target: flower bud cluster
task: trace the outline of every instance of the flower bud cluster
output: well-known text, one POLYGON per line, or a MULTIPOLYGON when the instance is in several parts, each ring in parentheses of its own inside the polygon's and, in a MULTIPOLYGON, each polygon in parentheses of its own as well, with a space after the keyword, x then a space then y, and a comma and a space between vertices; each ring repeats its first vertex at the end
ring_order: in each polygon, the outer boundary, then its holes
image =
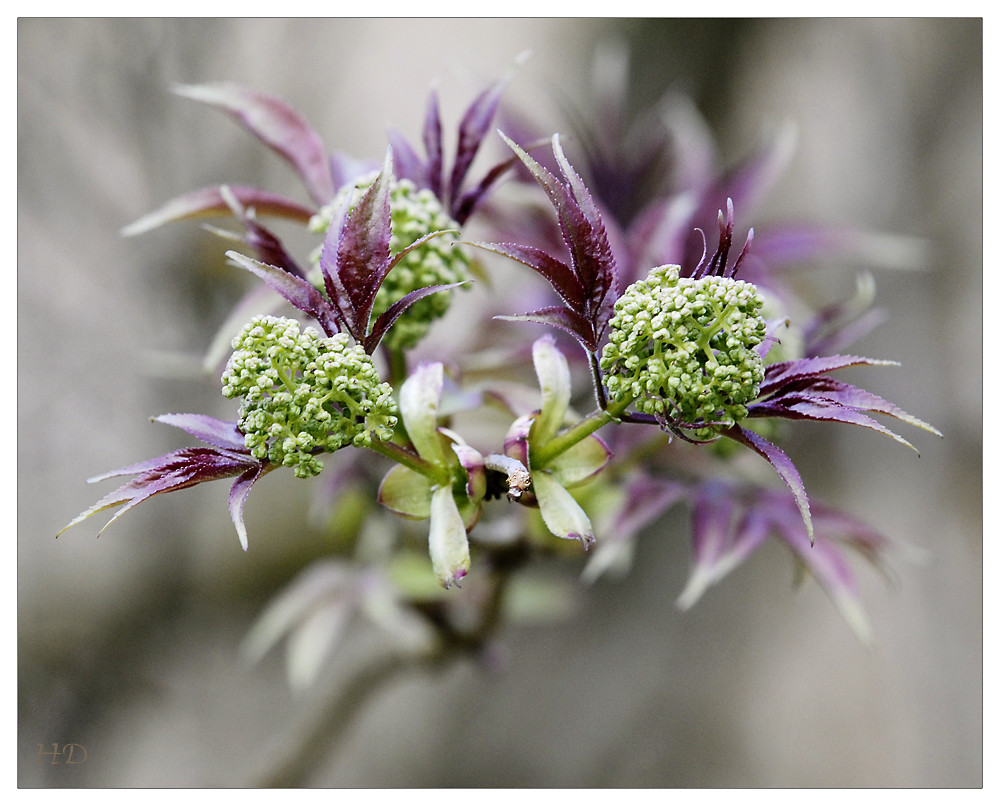
MULTIPOLYGON (((375 318, 412 291, 429 286, 451 284, 469 279, 470 256, 465 248, 453 242, 455 235, 443 235, 429 241, 403 258, 390 272, 378 290, 372 313, 375 318)), ((395 182, 390 193, 390 212, 392 228, 390 250, 394 255, 432 232, 459 229, 459 225, 452 219, 434 193, 428 189, 418 189, 412 181, 404 179, 395 182)), ((434 321, 444 316, 450 306, 450 293, 437 293, 419 300, 404 312, 383 339, 383 343, 394 349, 411 348, 423 338, 434 321)), ((332 218, 332 205, 314 216, 309 227, 315 231, 324 231, 332 218)), ((332 204, 342 204, 344 199, 337 199, 332 204)), ((364 181, 358 187, 365 187, 364 181)))
POLYGON ((381 381, 371 359, 360 346, 350 346, 345 333, 323 338, 311 327, 301 330, 296 320, 270 316, 258 316, 245 326, 233 342, 234 351, 222 376, 223 393, 227 398, 242 397, 239 426, 245 435, 245 445, 255 458, 294 468, 295 476, 303 478, 320 473, 323 465, 316 455, 350 445, 358 447, 370 446, 373 439, 391 439, 397 412, 390 385, 381 381))
POLYGON ((755 398, 764 375, 764 363, 756 348, 766 336, 766 323, 761 313, 763 302, 754 284, 730 278, 708 276, 698 279, 680 278, 678 265, 653 268, 645 280, 634 283, 617 301, 601 363, 610 400, 616 403, 632 399, 637 410, 694 430, 695 439, 710 439, 718 428, 735 423, 747 416, 746 404, 755 398))

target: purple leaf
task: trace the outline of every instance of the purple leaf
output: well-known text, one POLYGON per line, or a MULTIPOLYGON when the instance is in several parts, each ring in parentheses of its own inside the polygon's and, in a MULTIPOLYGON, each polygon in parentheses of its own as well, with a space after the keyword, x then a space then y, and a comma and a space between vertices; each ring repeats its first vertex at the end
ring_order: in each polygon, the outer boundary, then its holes
MULTIPOLYGON (((467 173, 485 135, 490 127, 507 81, 501 80, 485 90, 470 104, 460 123, 454 163, 452 169, 448 191, 449 202, 458 198, 467 173)), ((428 148, 429 155, 433 156, 428 148)))
POLYGON ((425 169, 425 180, 429 188, 438 199, 442 199, 443 183, 443 139, 437 92, 432 91, 429 96, 423 132, 423 143, 428 157, 425 169))
POLYGON ((834 355, 797 359, 768 365, 765 371, 765 377, 760 389, 760 396, 764 397, 775 392, 791 382, 845 368, 857 366, 897 366, 898 362, 872 359, 850 355, 834 355))
POLYGON ((206 443, 222 449, 237 451, 245 451, 244 435, 237 427, 235 423, 225 422, 209 416, 200 414, 182 413, 184 414, 166 414, 154 417, 153 421, 164 423, 184 430, 206 443))
POLYGON ((462 282, 449 284, 430 286, 412 291, 393 304, 376 319, 372 326, 370 333, 365 336, 362 342, 364 349, 371 356, 384 335, 400 316, 412 305, 419 300, 432 294, 450 290, 465 284, 462 282))
POLYGON ((229 508, 242 548, 246 551, 248 547, 248 538, 243 515, 246 499, 251 489, 259 478, 275 467, 268 463, 262 463, 256 466, 248 468, 232 485, 229 498, 229 508))
POLYGON ((501 315, 493 318, 505 321, 527 321, 554 326, 571 334, 581 343, 588 352, 594 352, 597 348, 597 343, 594 337, 592 326, 581 314, 562 306, 552 306, 529 313, 518 315, 501 315))
POLYGON ((245 227, 246 232, 243 241, 255 251, 258 261, 281 268, 291 273, 304 278, 304 274, 276 236, 258 222, 253 208, 248 211, 228 187, 223 186, 220 191, 233 213, 245 227))
POLYGON ((583 307, 585 300, 585 291, 579 279, 566 264, 554 258, 544 251, 533 247, 504 243, 473 243, 472 245, 510 258, 530 268, 547 280, 557 293, 571 309, 578 310, 583 307))
MULTIPOLYGON (((583 290, 583 304, 573 308, 573 312, 589 323, 588 333, 583 341, 591 352, 596 350, 612 312, 616 294, 614 257, 597 207, 582 181, 564 156, 557 135, 553 137, 553 150, 560 168, 566 180, 565 185, 532 158, 518 145, 501 133, 504 139, 545 191, 556 211, 563 239, 570 252, 572 271, 583 290)), ((561 282, 563 289, 567 291, 567 283, 561 282)))
POLYGON ((291 164, 299 174, 316 204, 326 204, 333 196, 335 191, 326 149, 321 138, 300 114, 278 98, 234 83, 218 83, 193 86, 180 85, 174 91, 183 96, 209 104, 227 113, 291 164))
MULTIPOLYGON (((231 209, 219 187, 208 187, 178 196, 157 209, 122 229, 121 234, 126 237, 146 233, 167 223, 190 219, 230 215, 231 209)), ((283 196, 246 186, 229 186, 228 190, 245 208, 253 208, 257 213, 308 223, 315 211, 283 196)))
POLYGON ((851 407, 843 405, 836 401, 804 395, 784 395, 778 398, 753 404, 749 408, 748 417, 779 417, 787 419, 800 419, 837 422, 865 427, 883 434, 916 451, 913 445, 873 419, 851 407))
POLYGON ((810 542, 814 541, 814 536, 809 504, 800 474, 788 456, 776 446, 757 434, 738 425, 733 425, 721 431, 722 434, 751 449, 768 461, 792 492, 795 501, 807 530, 810 542))
POLYGON ((390 191, 392 176, 392 150, 387 150, 382 170, 356 203, 340 227, 331 226, 321 254, 321 266, 327 281, 328 292, 343 316, 352 334, 359 343, 364 340, 376 294, 391 266, 389 245, 391 236, 390 191))
POLYGON ((265 264, 234 251, 230 251, 225 254, 238 266, 247 270, 261 278, 271 287, 298 309, 315 318, 328 337, 340 331, 337 312, 326 298, 308 281, 290 273, 281 268, 265 264))
POLYGON ((171 492, 202 483, 241 474, 258 463, 248 455, 208 448, 186 448, 97 477, 96 480, 133 472, 139 473, 134 479, 104 497, 65 526, 59 534, 92 515, 109 508, 125 504, 108 522, 99 534, 120 516, 140 503, 157 494, 171 492))

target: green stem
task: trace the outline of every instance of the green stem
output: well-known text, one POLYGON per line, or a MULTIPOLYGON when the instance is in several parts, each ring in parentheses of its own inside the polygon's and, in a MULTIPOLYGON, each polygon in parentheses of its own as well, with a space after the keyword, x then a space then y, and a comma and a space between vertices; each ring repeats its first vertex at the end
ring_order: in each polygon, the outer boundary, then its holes
POLYGON ((450 484, 450 475, 446 469, 437 466, 429 462, 410 450, 392 442, 373 439, 369 447, 374 451, 425 476, 436 484, 450 484))
POLYGON ((530 463, 533 470, 540 469, 570 448, 584 439, 609 422, 616 421, 623 415, 633 399, 630 397, 624 400, 612 403, 605 409, 596 411, 570 428, 558 435, 547 443, 536 450, 530 453, 530 463))

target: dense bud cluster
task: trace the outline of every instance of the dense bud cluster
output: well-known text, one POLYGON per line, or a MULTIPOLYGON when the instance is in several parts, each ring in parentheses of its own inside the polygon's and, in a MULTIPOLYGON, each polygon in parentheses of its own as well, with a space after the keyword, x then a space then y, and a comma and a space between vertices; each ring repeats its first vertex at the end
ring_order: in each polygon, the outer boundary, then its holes
MULTIPOLYGON (((415 290, 430 286, 451 284, 469 279, 470 258, 466 249, 454 242, 455 234, 432 239, 402 259, 390 272, 377 292, 372 314, 376 318, 393 304, 415 290)), ((392 228, 390 251, 395 254, 432 232, 460 229, 459 225, 452 219, 433 192, 428 189, 418 189, 412 181, 403 179, 394 182, 390 195, 390 211, 392 228)), ((414 346, 423 338, 432 323, 446 313, 450 304, 450 293, 445 292, 427 296, 413 304, 394 324, 383 340, 389 348, 404 349, 414 346)), ((313 217, 310 227, 315 231, 325 231, 332 217, 332 205, 313 217)), ((342 204, 344 199, 337 199, 333 205, 342 204)), ((363 181, 358 187, 366 187, 363 181)))
POLYGON ((345 333, 322 339, 313 327, 301 331, 297 320, 261 315, 247 324, 233 342, 234 351, 222 376, 223 393, 227 398, 242 397, 239 426, 245 435, 245 445, 257 459, 294 468, 295 475, 301 478, 320 473, 323 464, 314 454, 333 451, 347 445, 369 446, 373 439, 384 440, 391 438, 397 412, 390 385, 381 382, 370 357, 358 346, 350 346, 345 333))
POLYGON ((766 336, 766 323, 761 313, 763 302, 754 285, 730 278, 708 276, 698 279, 680 278, 678 266, 662 266, 652 269, 646 279, 632 284, 615 304, 615 316, 611 319, 609 342, 602 353, 601 364, 610 401, 621 402, 634 398, 635 409, 693 429, 696 439, 711 439, 718 427, 729 425, 746 417, 746 406, 758 393, 764 374, 763 360, 755 348, 766 336))

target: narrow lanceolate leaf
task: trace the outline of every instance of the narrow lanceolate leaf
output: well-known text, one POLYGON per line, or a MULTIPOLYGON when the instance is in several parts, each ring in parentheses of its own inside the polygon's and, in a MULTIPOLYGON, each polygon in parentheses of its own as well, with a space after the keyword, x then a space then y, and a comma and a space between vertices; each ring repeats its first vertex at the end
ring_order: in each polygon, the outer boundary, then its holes
POLYGON ((508 248, 509 256, 524 263, 549 279, 556 291, 566 301, 570 312, 587 324, 581 333, 578 327, 571 329, 589 351, 596 351, 612 313, 617 291, 615 261, 601 217, 591 195, 562 152, 558 136, 553 137, 553 150, 565 181, 560 180, 526 153, 522 148, 501 133, 504 139, 547 194, 556 211, 561 233, 571 256, 569 271, 576 281, 569 280, 566 271, 552 258, 546 259, 530 249, 515 250, 508 248))
POLYGON ((257 465, 249 467, 233 484, 230 491, 229 504, 230 513, 241 545, 245 552, 248 547, 248 537, 243 514, 246 500, 253 486, 263 475, 272 470, 275 466, 268 463, 261 463, 257 465))
POLYGON ((411 306, 419 300, 430 295, 451 290, 465 284, 464 281, 450 284, 430 286, 414 290, 393 304, 377 318, 371 327, 370 331, 362 340, 362 344, 365 350, 369 355, 373 354, 382 338, 400 316, 411 306))
POLYGON ((898 362, 872 359, 851 355, 833 355, 798 359, 775 363, 767 366, 764 379, 761 385, 759 395, 765 397, 789 383, 806 378, 813 377, 837 370, 857 366, 898 366, 898 362))
POLYGON ((244 436, 235 423, 222 421, 208 415, 185 413, 166 414, 151 418, 155 421, 183 429, 204 442, 219 448, 237 451, 245 451, 244 436))
POLYGON ((528 321, 553 326, 563 330, 573 336, 589 351, 596 351, 598 344, 594 337, 593 330, 590 324, 581 314, 562 306, 552 306, 529 313, 516 315, 505 315, 493 317, 499 320, 510 321, 528 321))
POLYGON ((448 188, 448 199, 451 204, 459 197, 460 191, 472 162, 480 147, 484 137, 490 129, 499 104, 500 99, 508 79, 503 79, 480 93, 469 106, 460 122, 455 157, 448 188))
POLYGON ((232 192, 228 186, 223 186, 220 191, 233 213, 245 227, 245 234, 241 240, 251 247, 260 262, 279 267, 301 277, 305 276, 295 261, 285 249, 279 238, 257 221, 255 210, 246 208, 232 192))
POLYGON ((770 399, 774 401, 785 401, 786 397, 800 395, 805 398, 820 399, 861 411, 883 414, 940 436, 940 432, 929 424, 909 414, 897 406, 877 395, 847 383, 829 377, 816 377, 805 380, 791 383, 782 389, 781 394, 770 399))
POLYGON ((768 461, 791 491, 806 528, 810 542, 815 541, 809 503, 801 476, 789 457, 776 446, 757 434, 738 425, 734 425, 724 429, 721 433, 751 449, 768 461))
POLYGON ((378 290, 391 267, 389 246, 391 235, 390 194, 392 175, 392 161, 391 150, 387 150, 382 170, 349 212, 346 203, 329 228, 321 253, 320 264, 327 290, 347 329, 358 343, 362 343, 367 333, 371 311, 378 290))
POLYGON ((138 471, 136 478, 105 496, 66 525, 59 534, 96 513, 117 506, 125 505, 108 522, 99 534, 128 510, 157 494, 179 490, 205 482, 240 475, 259 464, 248 455, 208 448, 186 448, 100 476, 96 480, 138 471))
POLYGON ((234 251, 230 251, 225 254, 238 266, 247 270, 264 280, 267 284, 297 308, 317 320, 328 337, 340 331, 337 312, 324 296, 308 281, 281 268, 265 264, 234 251))
POLYGON ((439 108, 438 94, 433 90, 429 95, 422 137, 427 157, 427 162, 425 168, 425 179, 429 188, 439 200, 443 197, 443 136, 439 108))
POLYGON ((314 201, 323 205, 333 197, 334 189, 327 152, 321 138, 300 114, 278 98, 237 84, 224 82, 192 86, 180 85, 174 91, 183 96, 206 103, 227 113, 291 164, 299 174, 314 201))
POLYGON ((865 427, 883 434, 916 451, 912 444, 857 409, 843 405, 835 401, 809 395, 794 395, 788 394, 774 399, 752 404, 748 412, 748 417, 779 417, 787 419, 804 419, 808 420, 837 422, 865 427))
POLYGON ((532 247, 506 243, 474 243, 478 247, 508 257, 530 268, 547 280, 570 309, 579 310, 585 306, 586 292, 581 282, 568 266, 542 250, 532 247))
MULTIPOLYGON (((169 201, 156 210, 144 216, 121 230, 122 236, 134 236, 150 231, 168 223, 184 220, 230 215, 231 210, 219 187, 209 187, 181 195, 169 201)), ((283 196, 246 186, 229 186, 229 190, 245 208, 252 208, 260 215, 267 215, 284 218, 303 223, 308 223, 315 211, 283 196)))

